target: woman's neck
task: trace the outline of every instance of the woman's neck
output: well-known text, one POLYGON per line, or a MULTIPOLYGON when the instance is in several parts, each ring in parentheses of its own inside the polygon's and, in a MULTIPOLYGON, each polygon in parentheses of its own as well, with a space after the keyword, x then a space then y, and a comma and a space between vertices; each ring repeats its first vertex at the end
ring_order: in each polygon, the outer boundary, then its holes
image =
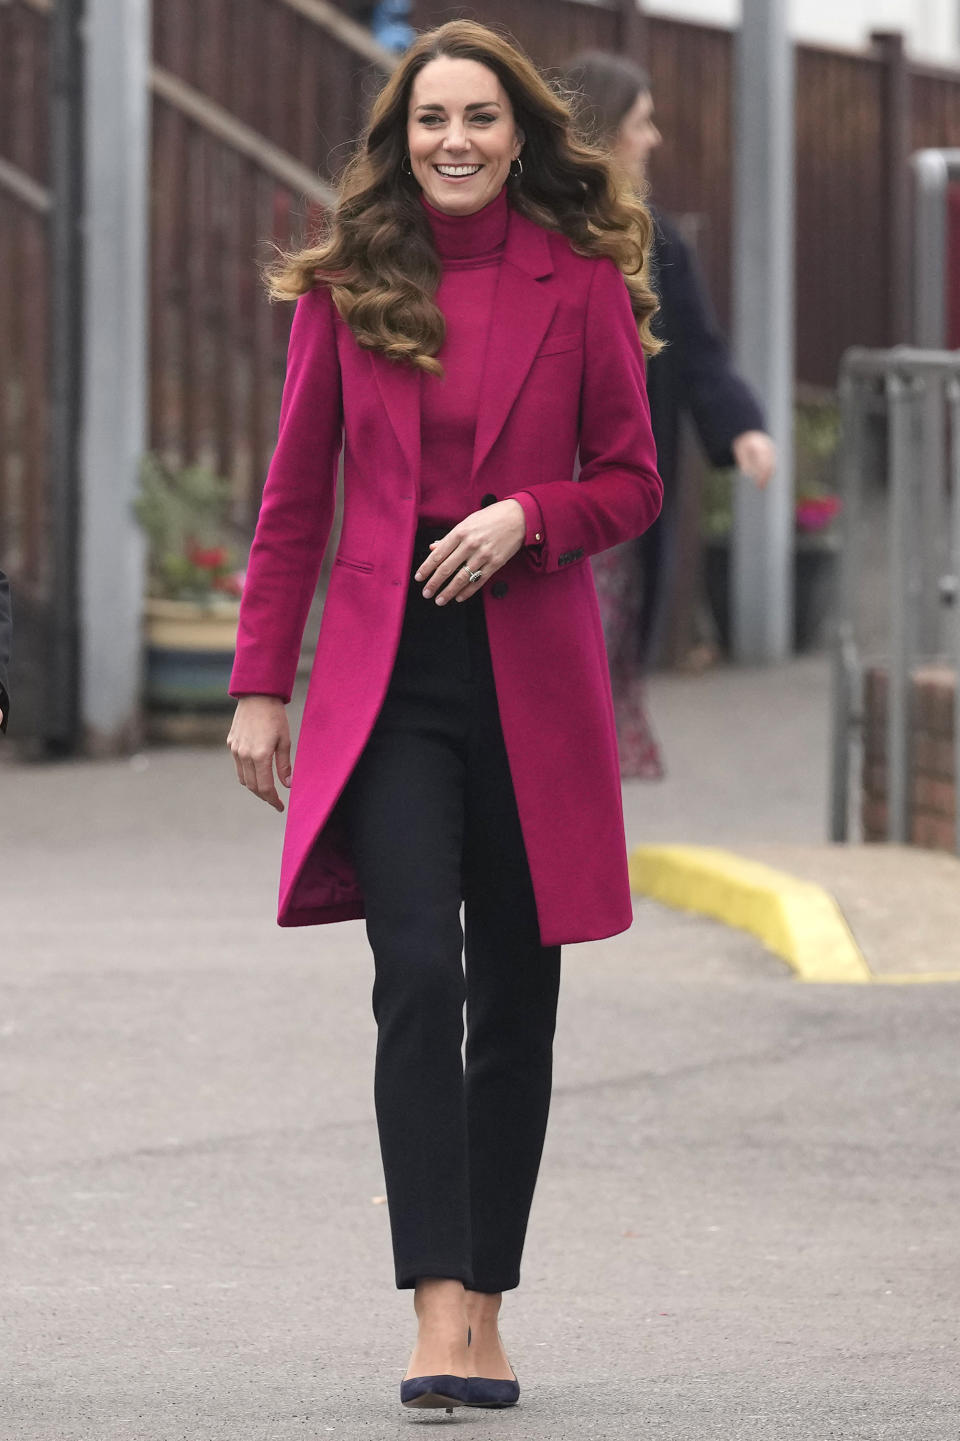
POLYGON ((454 215, 439 211, 421 193, 421 201, 425 210, 438 254, 444 260, 459 260, 474 259, 497 252, 505 244, 509 212, 506 190, 504 186, 488 204, 472 214, 454 215))

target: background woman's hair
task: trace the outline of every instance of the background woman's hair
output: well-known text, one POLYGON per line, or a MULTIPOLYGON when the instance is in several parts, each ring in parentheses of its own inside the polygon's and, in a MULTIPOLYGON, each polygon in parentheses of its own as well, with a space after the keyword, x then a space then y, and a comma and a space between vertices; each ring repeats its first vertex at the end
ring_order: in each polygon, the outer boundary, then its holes
POLYGON ((405 171, 409 98, 416 75, 432 60, 443 56, 480 62, 496 74, 511 101, 516 125, 524 135, 522 181, 511 185, 512 206, 537 223, 565 235, 579 254, 611 257, 624 274, 643 347, 649 355, 661 349, 649 326, 658 304, 649 281, 649 259, 654 227, 644 202, 626 187, 608 153, 582 139, 572 122, 570 104, 549 86, 530 60, 503 36, 477 23, 460 19, 418 36, 375 100, 367 127, 339 185, 339 201, 317 243, 280 259, 265 275, 273 298, 289 300, 309 291, 318 281, 329 284, 334 302, 360 345, 435 374, 443 374, 436 357, 445 335, 444 317, 433 299, 442 273, 416 179, 405 171))
POLYGON ((564 68, 564 79, 567 87, 578 95, 577 118, 585 134, 597 145, 612 149, 616 141, 620 126, 640 95, 650 91, 650 78, 646 70, 628 59, 597 50, 579 52, 564 68))

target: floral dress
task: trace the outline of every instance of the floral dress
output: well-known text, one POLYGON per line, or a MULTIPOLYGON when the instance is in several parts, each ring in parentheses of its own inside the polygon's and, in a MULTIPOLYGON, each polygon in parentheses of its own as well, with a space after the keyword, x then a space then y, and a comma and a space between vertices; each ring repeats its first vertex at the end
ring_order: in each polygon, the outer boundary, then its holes
POLYGON ((637 542, 631 541, 595 555, 592 562, 609 662, 622 777, 655 780, 663 777, 664 771, 660 750, 646 712, 644 675, 637 659, 641 626, 641 601, 640 564, 637 542))

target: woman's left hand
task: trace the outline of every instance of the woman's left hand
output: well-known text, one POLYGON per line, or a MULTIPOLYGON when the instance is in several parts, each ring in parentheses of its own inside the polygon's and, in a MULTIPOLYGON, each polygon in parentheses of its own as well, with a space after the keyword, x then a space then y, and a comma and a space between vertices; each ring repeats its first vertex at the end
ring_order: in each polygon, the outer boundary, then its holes
POLYGON ((732 450, 737 467, 745 475, 760 489, 764 488, 775 473, 777 462, 777 453, 775 444, 771 437, 762 431, 749 431, 741 434, 732 442, 732 450))
POLYGON ((473 595, 509 560, 520 550, 526 536, 526 520, 523 508, 518 501, 510 499, 491 504, 469 515, 432 546, 430 555, 421 563, 414 576, 417 582, 426 582, 422 593, 426 599, 436 595, 436 605, 442 605, 452 600, 462 602, 473 595), (472 582, 469 577, 479 573, 478 578, 472 582))

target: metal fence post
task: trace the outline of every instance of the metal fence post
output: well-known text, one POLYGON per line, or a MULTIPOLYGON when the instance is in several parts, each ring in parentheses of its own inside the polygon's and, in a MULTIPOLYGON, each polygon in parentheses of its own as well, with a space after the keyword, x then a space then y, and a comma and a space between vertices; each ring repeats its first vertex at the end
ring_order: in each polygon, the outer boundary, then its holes
POLYGON ((888 839, 900 843, 908 840, 909 786, 909 690, 913 612, 910 589, 913 584, 910 539, 911 519, 909 485, 912 445, 912 408, 910 383, 894 373, 888 375, 886 383, 890 416, 889 462, 891 641, 887 697, 887 761, 888 839))
POLYGON ((733 651, 737 661, 756 664, 781 663, 793 650, 793 551, 794 155, 794 53, 788 30, 786 0, 744 0, 738 45, 735 201, 733 244, 736 354, 743 373, 762 398, 779 452, 778 472, 763 493, 742 482, 735 493, 731 595, 733 651))
POLYGON ((841 514, 841 552, 837 610, 833 640, 831 803, 831 840, 845 842, 849 837, 850 790, 850 755, 852 726, 860 708, 861 677, 855 642, 854 610, 859 563, 858 541, 861 492, 860 460, 864 452, 865 430, 861 387, 844 365, 839 384, 841 415, 841 453, 840 476, 843 507, 841 514))
POLYGON ((149 0, 88 0, 86 92, 87 218, 85 276, 85 390, 83 414, 81 600, 82 628, 82 717, 86 749, 96 753, 127 749, 138 740, 144 545, 133 511, 141 459, 146 443, 148 176, 150 13, 149 0))

